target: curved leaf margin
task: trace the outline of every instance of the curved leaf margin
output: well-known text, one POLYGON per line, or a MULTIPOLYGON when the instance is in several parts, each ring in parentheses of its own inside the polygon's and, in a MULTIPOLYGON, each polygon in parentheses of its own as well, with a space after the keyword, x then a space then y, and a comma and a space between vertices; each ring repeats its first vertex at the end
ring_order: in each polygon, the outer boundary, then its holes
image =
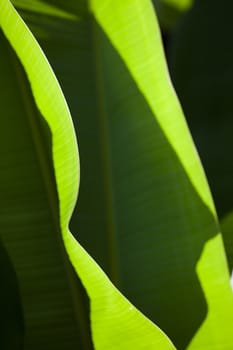
POLYGON ((91 301, 91 320, 94 345, 97 350, 112 349, 141 349, 156 348, 166 350, 175 349, 172 343, 163 332, 142 314, 116 289, 101 269, 75 239, 68 229, 69 221, 77 198, 79 179, 79 164, 77 143, 68 107, 56 78, 44 54, 31 33, 17 12, 8 0, 0 0, 0 25, 6 37, 19 58, 25 70, 31 86, 33 95, 38 108, 51 129, 53 141, 52 149, 56 181, 59 199, 60 225, 63 238, 68 255, 74 267, 86 289, 91 301))

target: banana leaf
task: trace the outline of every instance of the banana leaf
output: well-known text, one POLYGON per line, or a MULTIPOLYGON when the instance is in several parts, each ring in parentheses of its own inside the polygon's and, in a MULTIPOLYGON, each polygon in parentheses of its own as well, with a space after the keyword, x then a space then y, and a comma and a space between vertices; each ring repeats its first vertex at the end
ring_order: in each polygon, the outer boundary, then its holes
POLYGON ((174 349, 173 345, 161 331, 131 305, 112 284, 103 272, 82 247, 90 253, 121 292, 140 310, 164 331, 179 349, 231 348, 233 341, 230 326, 233 320, 233 299, 222 240, 214 207, 204 173, 184 119, 182 110, 172 87, 165 62, 158 25, 150 2, 128 0, 123 2, 105 1, 53 1, 41 3, 39 8, 36 3, 24 1, 23 6, 18 5, 21 14, 39 42, 56 73, 69 104, 79 143, 81 171, 81 181, 79 197, 70 226, 81 246, 67 228, 77 195, 78 183, 78 161, 74 130, 60 90, 40 49, 7 0, 1 0, 0 23, 8 40, 2 37, 2 83, 5 87, 9 81, 8 94, 2 98, 1 105, 6 114, 5 128, 1 128, 2 149, 9 150, 5 161, 9 162, 2 182, 5 196, 1 205, 7 211, 3 223, 11 234, 5 234, 3 240, 17 273, 25 316, 26 334, 26 348, 63 349, 91 349, 89 318, 89 306, 92 337, 95 350, 141 348, 174 349), (73 267, 87 290, 88 298, 78 282, 73 267), (17 59, 10 45, 14 48, 21 61, 17 59))
MULTIPOLYGON (((10 118, 11 124, 6 117, 4 132, 17 120, 13 144, 3 133, 3 145, 9 156, 7 169, 10 174, 12 161, 20 160, 20 165, 11 177, 5 179, 5 194, 10 203, 8 209, 14 207, 11 231, 4 238, 16 269, 19 273, 19 282, 25 314, 26 333, 25 348, 71 349, 92 347, 90 338, 86 337, 86 333, 76 334, 80 319, 84 322, 80 328, 84 328, 87 314, 81 319, 83 315, 72 267, 68 260, 68 256, 86 289, 91 301, 91 312, 92 334, 95 349, 119 349, 161 347, 165 349, 176 349, 163 332, 137 310, 112 284, 100 268, 74 238, 68 228, 70 217, 76 200, 79 182, 79 164, 77 144, 68 108, 58 83, 43 53, 29 30, 8 0, 2 0, 0 4, 0 24, 8 42, 2 36, 2 46, 6 45, 5 74, 10 77, 10 87, 14 89, 15 78, 20 87, 20 94, 13 94, 14 100, 10 103, 8 93, 6 103, 13 107, 8 109, 6 116, 10 118), (11 182, 17 182, 12 190, 13 200, 7 190, 11 182), (22 242, 21 249, 17 246, 22 242)), ((89 332, 89 325, 83 330, 89 332)))

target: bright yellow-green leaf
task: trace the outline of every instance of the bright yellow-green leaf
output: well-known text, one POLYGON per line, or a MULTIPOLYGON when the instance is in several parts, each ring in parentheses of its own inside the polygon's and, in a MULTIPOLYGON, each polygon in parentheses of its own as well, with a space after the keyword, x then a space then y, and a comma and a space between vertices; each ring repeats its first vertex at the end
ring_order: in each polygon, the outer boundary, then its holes
MULTIPOLYGON (((75 1, 64 2, 53 0, 52 4, 66 13, 72 13, 78 19, 59 22, 43 16, 36 20, 33 12, 22 12, 46 52, 63 86, 72 110, 73 120, 76 126, 80 145, 82 181, 79 202, 72 222, 73 232, 77 228, 77 236, 106 271, 119 289, 155 323, 162 328, 180 350, 187 348, 194 350, 215 349, 231 349, 233 341, 231 331, 233 305, 225 256, 214 207, 201 165, 168 74, 158 26, 151 2, 142 0, 129 0, 118 2, 111 0, 75 1)), ((60 210, 59 223, 68 254, 90 297, 92 332, 96 349, 169 349, 174 347, 163 333, 134 308, 113 286, 99 267, 77 242, 67 228, 77 195, 78 175, 77 149, 71 120, 60 90, 44 57, 34 40, 6 0, 1 0, 0 22, 8 38, 19 56, 28 76, 38 108, 49 125, 53 142, 53 158, 60 210)))
POLYGON ((52 151, 59 202, 60 222, 61 233, 69 256, 72 263, 87 290, 91 303, 91 317, 93 340, 96 349, 156 349, 174 349, 173 345, 161 330, 145 317, 125 299, 111 283, 104 273, 73 237, 68 228, 69 221, 76 200, 79 181, 79 172, 78 151, 69 111, 55 77, 47 61, 40 48, 26 26, 13 8, 8 0, 0 0, 0 23, 4 33, 14 49, 23 65, 32 88, 32 92, 39 110, 48 124, 52 134, 52 151))

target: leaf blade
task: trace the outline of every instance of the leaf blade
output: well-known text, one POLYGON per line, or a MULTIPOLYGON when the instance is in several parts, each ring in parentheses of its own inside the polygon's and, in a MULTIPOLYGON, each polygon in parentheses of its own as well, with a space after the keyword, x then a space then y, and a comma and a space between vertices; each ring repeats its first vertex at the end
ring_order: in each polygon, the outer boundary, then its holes
POLYGON ((77 147, 73 129, 69 113, 56 80, 39 47, 34 40, 32 36, 11 6, 8 1, 1 1, 1 25, 8 39, 11 43, 22 61, 32 87, 33 94, 38 107, 44 117, 48 123, 53 133, 53 154, 55 173, 60 202, 60 223, 64 242, 71 260, 91 297, 92 309, 92 318, 97 318, 97 322, 94 321, 93 331, 95 344, 97 349, 103 349, 118 348, 120 343, 123 349, 128 349, 132 342, 139 341, 136 345, 138 349, 143 349, 149 346, 164 346, 164 349, 174 349, 174 347, 165 335, 130 304, 113 286, 103 272, 80 246, 67 229, 68 224, 77 194, 78 176, 78 168, 77 147), (103 311, 106 306, 109 310, 109 301, 112 310, 111 317, 112 324, 114 331, 109 328, 109 314, 107 318, 103 317, 103 311), (100 319, 115 338, 103 337, 100 319), (122 332, 119 320, 123 322, 125 326, 125 334, 122 340, 118 337, 119 332, 122 332), (52 95, 47 90, 47 86, 53 86, 52 95), (20 27, 21 34, 19 39, 16 34, 20 27), (133 337, 128 337, 132 331, 134 332, 133 337), (39 55, 39 62, 35 59, 39 55), (119 306, 114 302, 118 300, 119 306), (57 104, 53 104, 55 99, 57 104), (30 55, 28 55, 30 46, 30 55), (143 334, 143 342, 141 339, 143 334))

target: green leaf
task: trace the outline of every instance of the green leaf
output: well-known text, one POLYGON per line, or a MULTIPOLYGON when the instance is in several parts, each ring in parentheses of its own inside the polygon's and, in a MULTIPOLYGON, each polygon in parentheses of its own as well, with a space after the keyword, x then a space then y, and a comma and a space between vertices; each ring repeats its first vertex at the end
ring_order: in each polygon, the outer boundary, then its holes
MULTIPOLYGON (((66 94, 71 109, 79 140, 82 178, 79 199, 71 225, 73 232, 78 232, 78 239, 104 269, 119 288, 133 303, 166 332, 179 349, 185 349, 190 342, 190 349, 206 349, 207 345, 221 349, 232 344, 231 326, 222 328, 222 324, 230 325, 232 321, 232 295, 222 242, 215 211, 202 168, 191 139, 181 109, 171 85, 162 49, 159 31, 150 1, 128 1, 121 3, 109 1, 94 1, 73 12, 81 19, 77 24, 60 22, 60 26, 46 19, 36 21, 31 15, 25 13, 24 17, 31 26, 53 66, 66 94), (40 36, 41 27, 46 35, 40 36)), ((68 12, 73 2, 61 6, 68 12)))
MULTIPOLYGON (((125 111, 129 110, 127 105, 113 113, 113 104, 109 105, 109 116, 112 115, 112 135, 117 134, 116 127, 122 132, 116 137, 119 156, 115 162, 113 174, 121 167, 115 185, 121 181, 122 190, 115 193, 118 210, 117 217, 123 219, 118 224, 122 223, 118 234, 127 237, 123 242, 130 242, 127 246, 133 248, 133 253, 121 257, 122 265, 127 267, 127 273, 122 279, 131 301, 137 299, 137 305, 142 294, 141 284, 148 293, 147 301, 143 305, 148 314, 154 306, 154 318, 179 348, 184 348, 198 323, 200 328, 190 343, 189 349, 204 349, 208 346, 220 349, 230 348, 233 342, 231 327, 233 316, 233 299, 222 241, 212 201, 207 184, 179 105, 170 82, 161 46, 159 32, 149 3, 138 2, 137 6, 129 0, 126 5, 101 6, 97 0, 94 7, 96 19, 123 61, 149 108, 149 112, 140 104, 134 109, 133 122, 125 111), (136 291, 130 271, 137 266, 137 261, 143 261, 148 266, 156 266, 157 276, 154 272, 154 288, 159 296, 157 300, 155 295, 150 299, 151 283, 150 271, 141 282, 136 291), (139 233, 142 238, 142 222, 149 241, 137 239, 138 245, 133 241, 139 233), (125 211, 129 215, 131 207, 131 219, 125 224, 125 211), (148 40, 150 33, 157 33, 152 40, 148 40), (135 191, 140 194, 135 202, 135 191), (167 320, 167 314, 176 316, 167 320), (124 186, 126 178, 131 182, 124 186), (142 118, 145 124, 143 129, 141 122, 142 118), (137 210, 132 206, 137 202, 137 210), (122 135, 123 127, 126 141, 122 135), (222 324, 229 325, 223 329, 222 324), (190 313, 192 320, 188 322, 190 313), (127 122, 124 116, 128 116, 127 122)), ((111 93, 110 86, 106 84, 106 92, 111 93)), ((124 252, 122 243, 120 250, 124 252)), ((115 95, 120 94, 120 88, 115 95)))
MULTIPOLYGON (((72 271, 60 236, 57 195, 53 173, 52 157, 48 149, 51 144, 51 133, 35 104, 28 81, 22 68, 13 51, 1 34, 1 84, 1 147, 2 152, 1 191, 1 232, 2 238, 16 270, 22 298, 26 332, 25 339, 25 349, 71 349, 81 346, 86 349, 91 348, 89 337, 89 319, 82 307, 83 299, 79 298, 72 271)), ((12 35, 22 51, 25 47, 24 29, 20 30, 21 23, 16 15, 11 16, 12 10, 8 2, 0 1, 1 27, 8 31, 8 35, 12 35)), ((60 90, 55 86, 58 91, 48 87, 46 81, 44 87, 50 92, 43 97, 44 108, 49 108, 49 104, 53 101, 51 94, 58 94, 57 108, 63 113, 67 113, 60 90)), ((35 70, 40 63, 42 52, 37 48, 38 57, 32 66, 32 36, 29 37, 24 54, 31 68, 35 70)), ((45 75, 41 74, 39 83, 31 82, 36 92, 44 83, 45 75)), ((72 156, 76 160, 77 154, 72 156)))
MULTIPOLYGON (((67 252, 74 267, 78 273, 89 295, 91 303, 91 315, 93 339, 96 349, 142 349, 151 348, 174 349, 173 345, 163 333, 128 302, 112 284, 100 268, 77 242, 69 231, 68 226, 73 207, 76 200, 79 180, 79 169, 77 145, 68 109, 59 86, 43 53, 26 26, 8 0, 0 0, 0 23, 3 31, 22 63, 29 80, 38 111, 33 110, 34 106, 28 91, 22 91, 28 122, 31 128, 31 134, 27 135, 28 129, 22 134, 23 128, 19 125, 16 131, 20 130, 20 144, 15 143, 11 154, 15 162, 15 156, 23 154, 20 159, 21 172, 17 178, 15 200, 16 211, 11 207, 13 217, 20 216, 21 224, 18 230, 14 227, 19 240, 24 242, 23 248, 29 251, 30 259, 26 260, 17 249, 10 245, 10 240, 5 238, 14 257, 16 266, 20 269, 20 264, 32 264, 29 270, 25 268, 20 277, 22 281, 26 283, 23 273, 30 273, 30 279, 27 283, 33 283, 35 289, 40 286, 44 293, 36 295, 37 307, 25 311, 28 318, 27 323, 28 327, 46 318, 48 328, 44 328, 41 323, 40 333, 56 331, 56 338, 52 338, 52 334, 40 341, 36 336, 28 338, 27 347, 38 348, 43 345, 52 348, 76 348, 77 339, 74 326, 70 315, 69 298, 63 285, 65 279, 61 280, 61 272, 62 263, 58 264, 62 256, 62 247, 59 255, 59 230, 61 232, 67 252), (56 202, 56 195, 54 191, 50 165, 43 152, 43 146, 39 126, 34 124, 39 122, 38 110, 48 125, 51 136, 52 155, 59 206, 56 202), (20 190, 24 183, 22 178, 29 169, 34 191, 36 191, 36 200, 29 200, 35 195, 29 183, 23 199, 18 197, 20 190), (57 250, 53 249, 43 256, 43 262, 37 255, 47 240, 48 231, 53 244, 58 244, 57 250), (34 140, 38 159, 31 155, 32 149, 29 141, 31 137, 32 146, 34 140), (33 273, 38 273, 42 281, 38 285, 33 273), (24 155, 35 164, 27 163, 25 170, 24 155), (55 323, 54 312, 57 312, 58 322, 55 327, 51 322, 55 323), (32 169, 41 171, 41 176, 36 177, 32 169), (57 292, 53 293, 51 285, 56 284, 57 292), (44 186, 43 196, 38 195, 44 186), (48 282, 43 279, 50 276, 51 280, 48 282), (31 236, 27 236, 29 227, 31 236), (42 310, 46 303, 47 310, 42 310), (51 307, 51 296, 54 308, 51 307), (60 291, 63 296, 59 299, 60 291), (27 222, 23 222, 25 215, 27 222), (38 264, 36 269, 33 263, 38 264), (54 313, 52 319, 50 313, 54 313), (17 148, 21 151, 16 153, 17 148)), ((15 124, 5 122, 7 127, 15 126, 23 121, 27 124, 22 113, 17 120, 14 116, 18 106, 13 105, 10 116, 15 124)), ((7 72, 11 77, 8 60, 6 59, 7 72)), ((26 299, 28 290, 22 290, 22 295, 26 299)), ((8 176, 14 176, 8 166, 8 176)), ((26 308, 29 300, 25 300, 26 308)), ((36 330, 28 329, 29 333, 36 330)), ((20 87, 24 88, 23 81, 20 87)), ((17 220, 13 222, 16 227, 17 220)), ((16 101, 19 96, 14 96, 16 101)), ((14 183, 10 178, 9 183, 14 183)), ((18 79, 24 79, 22 75, 18 79)))
MULTIPOLYGON (((215 211, 203 171, 169 77, 162 48, 159 30, 151 3, 145 0, 117 2, 108 0, 62 2, 53 0, 56 7, 77 16, 78 20, 58 20, 52 16, 37 16, 29 11, 21 12, 38 39, 55 70, 67 97, 79 139, 82 177, 79 200, 71 224, 72 232, 78 232, 77 237, 82 244, 104 269, 120 290, 142 311, 165 331, 179 349, 203 350, 207 348, 224 349, 232 348, 233 299, 223 246, 215 211)), ((20 35, 34 56, 30 57, 17 36, 14 16, 10 25, 14 42, 28 75, 39 109, 49 125, 53 143, 53 159, 58 192, 61 230, 69 256, 89 294, 91 305, 92 333, 96 349, 170 349, 174 348, 164 334, 131 306, 111 284, 102 271, 78 244, 66 228, 75 202, 77 183, 77 152, 69 117, 60 98, 54 104, 49 88, 51 75, 32 39, 26 29, 20 35), (55 107, 56 120, 47 119, 55 107), (37 68, 30 73, 32 63, 37 62, 37 68), (32 84, 36 76, 38 82, 32 84), (37 90, 37 84, 42 90, 37 90)), ((1 23, 7 19, 3 12, 1 23)))

